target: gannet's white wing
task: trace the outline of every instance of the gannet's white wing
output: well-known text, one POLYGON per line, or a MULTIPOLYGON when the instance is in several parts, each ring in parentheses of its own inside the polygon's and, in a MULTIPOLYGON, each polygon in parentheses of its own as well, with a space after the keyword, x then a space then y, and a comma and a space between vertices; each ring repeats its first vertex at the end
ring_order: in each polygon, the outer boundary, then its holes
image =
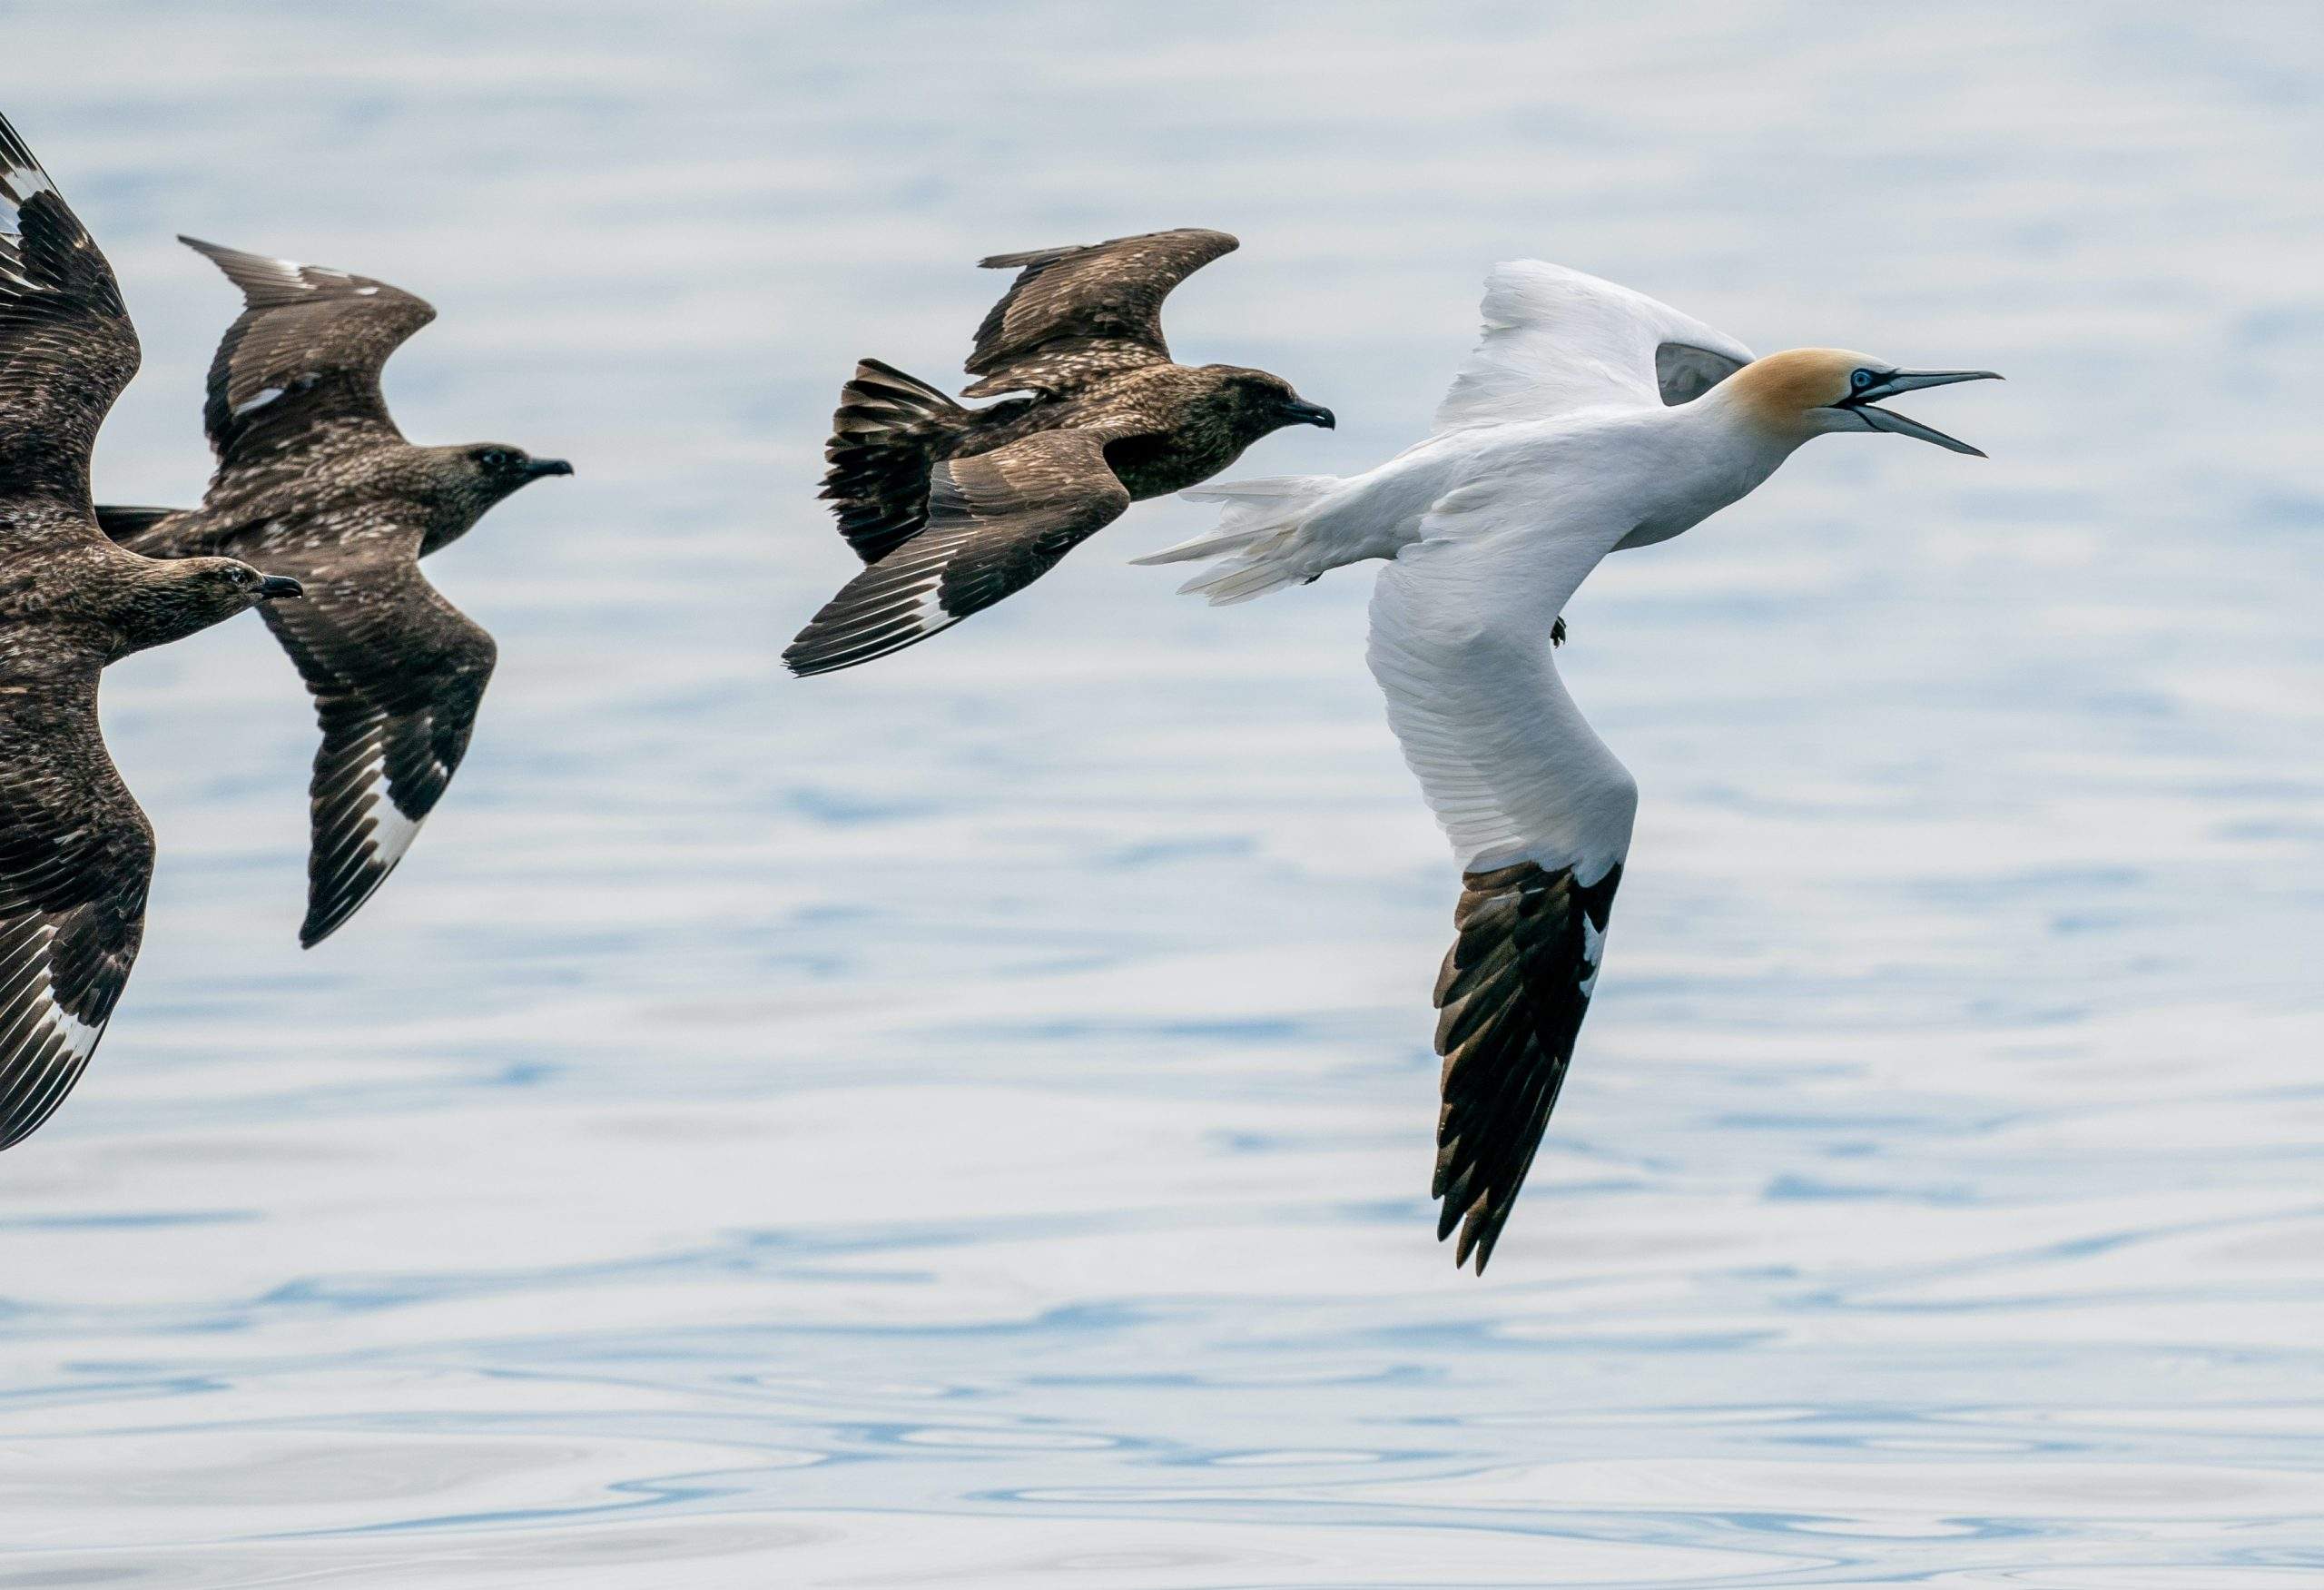
POLYGON ((1407 548, 1380 575, 1373 599, 1368 661, 1387 698, 1390 723, 1465 873, 1455 933, 1435 988, 1443 1096, 1433 1196, 1441 1200, 1439 1239, 1460 1227, 1456 1265, 1473 1253, 1481 1274, 1542 1138, 1590 1000, 1636 808, 1635 782, 1581 716, 1556 674, 1548 632, 1558 608, 1598 558, 1595 546, 1560 556, 1532 538, 1506 533, 1476 538, 1429 538, 1407 548))
POLYGON ((1437 410, 1433 426, 1438 432, 1544 419, 1567 410, 1609 403, 1675 404, 1690 400, 1755 357, 1738 341, 1637 291, 1574 270, 1535 260, 1499 264, 1489 276, 1482 306, 1483 335, 1437 410))

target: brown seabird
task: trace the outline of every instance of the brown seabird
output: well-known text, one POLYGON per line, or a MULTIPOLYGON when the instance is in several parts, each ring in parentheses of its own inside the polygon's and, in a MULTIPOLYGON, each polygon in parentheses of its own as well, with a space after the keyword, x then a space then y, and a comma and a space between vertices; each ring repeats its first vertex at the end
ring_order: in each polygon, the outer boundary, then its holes
POLYGON ((128 654, 189 636, 269 598, 299 595, 299 583, 223 556, 163 562, 121 548, 100 530, 90 499, 90 459, 98 427, 139 367, 140 346, 107 262, 14 128, 0 116, 0 1150, 19 1141, 44 1122, 83 1074, 117 1002, 139 947, 154 854, 153 830, 112 762, 100 731, 96 703, 101 669, 128 654))
POLYGON ((312 773, 309 905, 300 941, 310 948, 349 918, 397 866, 461 762, 497 652, 492 637, 441 596, 419 569, 419 559, 465 535, 490 508, 535 479, 573 472, 565 460, 537 459, 507 443, 420 447, 409 443, 390 419, 380 388, 380 370, 397 348, 436 317, 427 301, 379 281, 183 239, 241 288, 246 306, 223 336, 211 368, 204 420, 218 467, 199 509, 100 507, 104 530, 123 545, 162 558, 231 552, 298 576, 308 594, 296 610, 269 608, 263 616, 308 684, 323 736, 312 773))
POLYGON ((1283 379, 1257 369, 1173 363, 1159 324, 1162 301, 1187 275, 1239 246, 1225 232, 1185 228, 1075 247, 990 256, 981 266, 1021 270, 1008 293, 982 321, 966 370, 980 378, 964 396, 1026 393, 976 410, 875 359, 860 362, 836 412, 824 487, 849 544, 869 566, 824 606, 783 655, 802 676, 852 667, 912 645, 1024 588, 1136 501, 1168 494, 1205 481, 1270 431, 1295 423, 1334 426, 1331 410, 1303 400, 1283 379))

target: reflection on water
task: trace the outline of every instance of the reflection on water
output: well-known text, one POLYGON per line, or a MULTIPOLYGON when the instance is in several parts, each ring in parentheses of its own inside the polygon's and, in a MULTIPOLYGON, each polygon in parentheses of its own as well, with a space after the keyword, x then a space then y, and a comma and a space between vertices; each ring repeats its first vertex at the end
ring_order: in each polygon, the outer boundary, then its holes
POLYGON ((175 230, 364 269, 426 292, 445 314, 392 368, 391 397, 416 438, 503 437, 580 460, 430 568, 504 653, 469 765, 402 874, 338 940, 296 952, 308 718, 295 680, 254 624, 133 661, 108 681, 109 732, 163 840, 148 950, 95 1073, 42 1138, 0 1164, 0 1585, 2309 1585, 2324 1576, 2324 1101, 2311 924, 2324 894, 2316 399, 2319 30, 2297 11, 1891 14, 1762 4, 1665 19, 1186 5, 1092 22, 1083 7, 665 10, 584 1, 357 18, 261 5, 11 19, 15 114, 114 256, 149 351, 100 461, 107 496, 166 503, 199 490, 198 377, 231 300, 175 230), (811 499, 828 400, 858 353, 944 376, 994 289, 977 254, 1172 223, 1232 227, 1246 244, 1173 301, 1179 351, 1283 370, 1344 425, 1262 443, 1248 470, 1354 468, 1412 439, 1465 343, 1485 263, 1540 252, 1640 283, 1766 348, 1823 340, 2012 377, 1925 407, 1994 457, 1832 440, 1703 531, 1609 567, 1570 610, 1569 676, 1647 792, 1599 1008, 1527 1200, 1482 1285, 1430 1241, 1428 986, 1448 928, 1450 875, 1361 668, 1362 572, 1223 614, 1167 599, 1168 577, 1123 564, 1200 524, 1184 506, 1146 506, 1029 594, 930 647, 810 686, 777 677, 776 650, 849 566, 811 499))

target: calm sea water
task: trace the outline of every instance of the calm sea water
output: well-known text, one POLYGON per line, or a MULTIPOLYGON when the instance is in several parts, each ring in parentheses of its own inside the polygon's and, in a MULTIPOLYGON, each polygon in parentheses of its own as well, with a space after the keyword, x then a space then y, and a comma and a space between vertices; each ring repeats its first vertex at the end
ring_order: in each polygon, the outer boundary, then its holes
POLYGON ((108 734, 163 841, 146 951, 95 1072, 45 1132, 0 1163, 0 1585, 1993 1586, 2102 1590, 2324 1584, 2324 993, 2314 965, 2324 879, 2321 15, 2312 6, 2181 7, 739 5, 555 5, 3 6, 13 114, 115 261, 149 351, 99 460, 105 496, 171 503, 200 491, 199 375, 233 300, 176 231, 383 274, 440 306, 389 383, 415 438, 500 438, 577 460, 429 567, 504 654, 469 762, 401 874, 337 940, 299 953, 308 713, 293 675, 253 621, 109 675, 108 734), (1232 228, 1246 244, 1172 301, 1178 351, 1278 369, 1344 421, 1262 443, 1245 472, 1358 469, 1415 437, 1468 341, 1484 267, 1531 253, 1635 282, 1767 349, 1817 341, 2012 377, 1907 405, 1994 454, 1830 439, 1702 530, 1607 567, 1570 609, 1571 686, 1647 792, 1598 1008, 1531 1190, 1482 1284, 1431 1241, 1429 985, 1448 933, 1452 878, 1360 663, 1366 571, 1220 614, 1124 562, 1202 524, 1190 506, 1144 506, 1027 596, 932 647, 812 686, 781 676, 779 647, 852 565, 812 497, 831 398, 859 353, 949 379, 998 283, 976 255, 1178 223, 1232 228))

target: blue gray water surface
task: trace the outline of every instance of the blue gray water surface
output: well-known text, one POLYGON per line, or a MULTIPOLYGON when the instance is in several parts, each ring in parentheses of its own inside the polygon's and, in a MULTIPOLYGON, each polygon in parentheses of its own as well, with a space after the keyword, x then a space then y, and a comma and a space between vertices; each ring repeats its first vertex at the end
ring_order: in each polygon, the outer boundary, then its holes
POLYGON ((0 1163, 0 1586, 1819 1586, 1897 1584, 2135 1590, 2324 1584, 2324 988, 2314 969, 2324 874, 2322 13, 2306 6, 655 5, 541 5, 3 6, 11 113, 112 253, 149 351, 99 459, 108 498, 172 503, 200 491, 199 379, 232 297, 174 232, 366 270, 426 293, 444 313, 391 367, 390 397, 416 439, 501 438, 577 460, 429 567, 503 649, 468 764, 401 874, 335 941, 298 952, 309 723, 300 687, 254 621, 132 662, 107 678, 107 732, 163 842, 146 952, 94 1072, 48 1130, 0 1163), (1244 473, 1359 469, 1416 437, 1467 342, 1486 265, 1537 254, 1636 283, 1766 349, 1817 341, 2010 376, 1906 406, 1991 449, 1985 463, 1892 439, 1821 441, 1710 526, 1605 568, 1571 607, 1571 685, 1646 791, 1598 1007, 1526 1200, 1482 1283, 1431 1241, 1429 987, 1450 926, 1450 864, 1389 739, 1360 655, 1366 570, 1219 613, 1125 562, 1203 524, 1191 505, 1144 506, 1028 595, 941 641, 855 675, 789 683, 776 653, 850 563, 812 499, 834 386, 858 354, 949 378, 997 286, 978 254, 1184 223, 1246 239, 1172 301, 1178 351, 1278 369, 1343 420, 1255 448, 1244 473))

